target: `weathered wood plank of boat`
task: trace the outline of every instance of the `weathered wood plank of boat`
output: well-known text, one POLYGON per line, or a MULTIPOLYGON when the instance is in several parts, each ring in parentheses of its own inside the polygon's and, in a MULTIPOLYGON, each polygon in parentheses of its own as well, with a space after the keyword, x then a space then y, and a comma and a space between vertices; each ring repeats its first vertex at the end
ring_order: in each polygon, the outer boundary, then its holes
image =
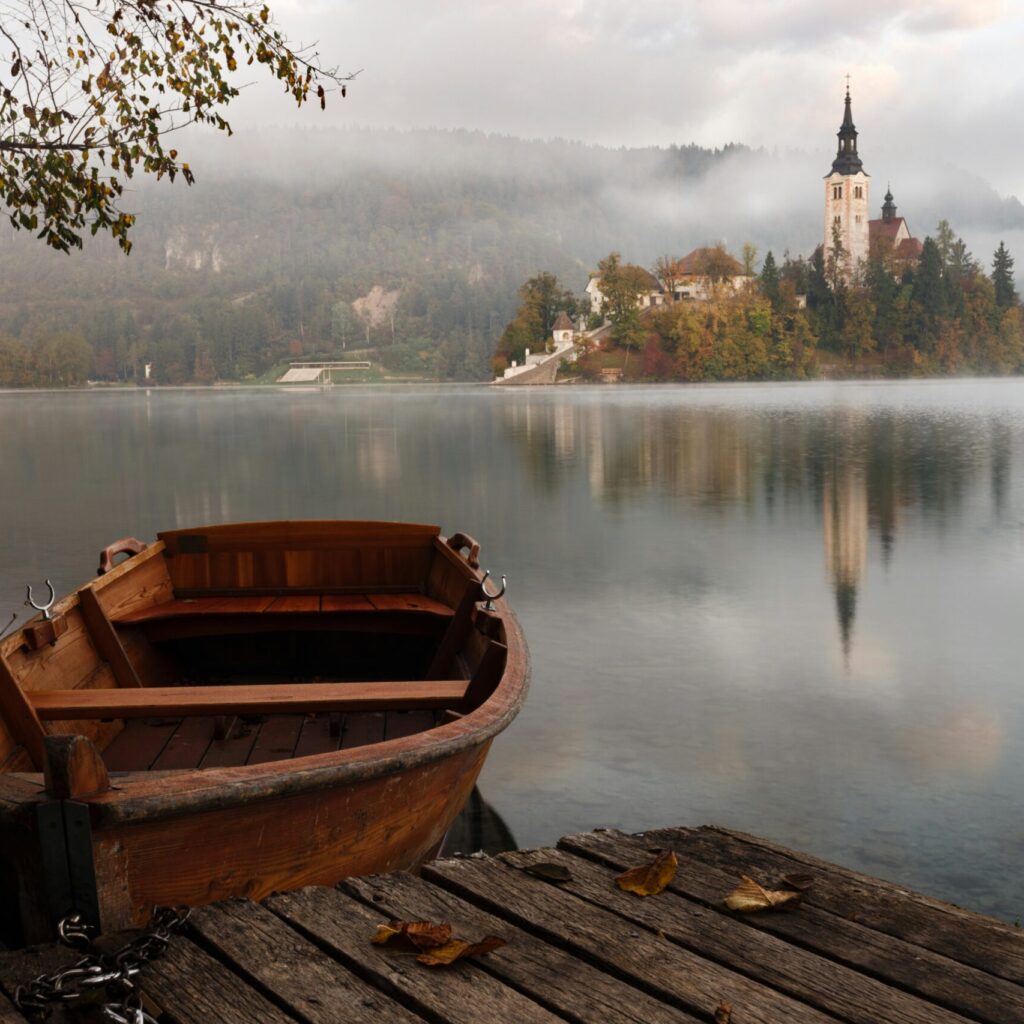
POLYGON ((423 876, 506 920, 529 930, 647 991, 651 995, 707 1020, 723 999, 742 1007, 744 1024, 834 1024, 835 1018, 698 954, 668 941, 653 932, 632 929, 628 941, 609 942, 609 937, 622 933, 622 918, 614 912, 589 903, 495 859, 464 858, 424 866, 423 876))
MULTIPOLYGON (((382 773, 375 763, 372 776, 359 783, 357 765, 350 781, 340 788, 319 788, 273 797, 280 775, 273 764, 251 766, 243 770, 255 777, 245 798, 223 785, 244 769, 216 769, 202 773, 200 781, 209 787, 208 810, 198 813, 187 806, 195 794, 180 794, 173 779, 119 780, 116 801, 99 797, 90 804, 98 820, 93 837, 98 889, 105 901, 101 909, 104 921, 143 921, 154 905, 202 904, 242 893, 256 900, 282 888, 311 884, 332 884, 345 875, 415 867, 438 845, 475 782, 487 751, 487 743, 413 769, 382 773), (303 858, 295 858, 295 835, 303 836, 303 858), (140 790, 149 790, 146 802, 135 799, 140 790), (106 809, 118 813, 114 820, 103 820, 106 809), (137 864, 147 865, 144 872, 129 870, 137 864)), ((393 742, 415 746, 422 740, 416 736, 393 742)), ((303 773, 294 771, 288 781, 299 785, 303 773)))
MULTIPOLYGON (((1017 1024, 1024 1019, 1024 990, 1018 985, 857 922, 855 908, 840 915, 820 908, 805 897, 798 913, 745 915, 740 919, 749 927, 765 931, 893 985, 990 1024, 1017 1024)), ((684 830, 634 836, 612 830, 568 835, 559 841, 559 848, 621 870, 644 861, 653 845, 668 840, 667 845, 680 852, 681 866, 669 889, 712 908, 722 909, 722 896, 736 885, 738 873, 754 870, 741 847, 733 852, 738 856, 727 869, 707 864, 696 847, 680 842, 684 830)), ((819 864, 813 872, 816 886, 823 868, 819 864)), ((900 903, 913 898, 902 892, 900 903)), ((766 881, 780 876, 775 870, 766 881)))
POLYGON ((929 949, 1015 983, 1024 985, 1024 938, 988 918, 921 895, 908 900, 909 890, 829 863, 806 853, 795 854, 766 840, 723 829, 709 828, 693 830, 668 830, 649 833, 652 843, 673 843, 681 851, 727 870, 738 863, 747 863, 753 871, 779 875, 813 870, 817 881, 804 898, 805 903, 842 917, 853 913, 859 923, 929 949))
POLYGON ((246 980, 273 993, 277 1002, 302 1021, 315 1024, 421 1024, 421 1019, 304 938, 271 911, 255 903, 237 900, 195 910, 188 926, 220 959, 229 963, 246 980))
POLYGON ((199 766, 205 769, 235 767, 247 764, 263 725, 259 722, 249 723, 238 719, 232 729, 222 740, 215 736, 209 745, 199 766))
POLYGON ((352 543, 342 551, 337 546, 337 523, 325 522, 231 524, 194 530, 166 531, 158 535, 167 547, 171 576, 177 596, 197 596, 210 591, 310 590, 319 591, 341 586, 353 592, 365 592, 385 577, 389 589, 416 591, 428 572, 435 537, 440 533, 436 527, 410 525, 399 538, 387 523, 345 523, 346 536, 352 543))
POLYGON ((247 764, 258 764, 291 759, 302 730, 304 719, 302 715, 273 715, 264 723, 248 760, 247 764))
POLYGON ((41 721, 30 700, 18 683, 3 657, 0 655, 0 712, 6 725, 10 746, 2 753, 13 754, 14 744, 18 744, 24 748, 33 767, 41 769, 45 760, 44 747, 45 732, 41 721))
POLYGON ((378 912, 381 920, 389 917, 411 920, 450 921, 457 935, 501 934, 509 942, 497 954, 487 956, 486 971, 568 1020, 600 1022, 604 1024, 696 1024, 698 1018, 638 990, 614 974, 602 970, 525 930, 499 919, 442 888, 407 874, 346 879, 338 887, 378 912))
POLYGON ((468 962, 464 970, 443 972, 413 968, 407 970, 403 959, 384 947, 372 945, 368 940, 383 919, 381 913, 336 890, 306 889, 270 898, 265 905, 294 928, 311 938, 356 973, 368 978, 376 986, 392 992, 426 1019, 443 1021, 449 1024, 555 1024, 560 1018, 491 976, 483 967, 468 962))
POLYGON ((412 680, 408 681, 291 684, 286 687, 276 684, 153 687, 109 690, 55 690, 35 692, 29 695, 29 704, 41 720, 140 718, 237 714, 281 714, 291 711, 309 712, 415 710, 453 706, 465 700, 471 686, 466 680, 412 680))
POLYGON ((102 657, 110 666, 118 686, 140 688, 142 684, 134 667, 125 650, 118 635, 106 614, 93 587, 85 586, 78 591, 79 604, 86 627, 97 650, 102 657))
MULTIPOLYGON (((749 927, 744 921, 688 900, 668 890, 656 899, 639 899, 615 886, 616 870, 594 862, 583 861, 563 851, 539 850, 506 854, 500 858, 504 863, 521 870, 540 861, 564 864, 572 876, 558 888, 614 913, 710 960, 723 964, 771 988, 854 1024, 875 1024, 879 1021, 899 1021, 903 1024, 965 1024, 965 1017, 947 1011, 812 952, 793 945, 783 939, 749 927)), ((650 860, 650 853, 633 860, 629 866, 650 860)))
POLYGON ((333 725, 330 715, 319 715, 315 717, 306 717, 295 750, 295 758, 336 751, 339 747, 343 728, 343 721, 339 721, 337 730, 333 725))

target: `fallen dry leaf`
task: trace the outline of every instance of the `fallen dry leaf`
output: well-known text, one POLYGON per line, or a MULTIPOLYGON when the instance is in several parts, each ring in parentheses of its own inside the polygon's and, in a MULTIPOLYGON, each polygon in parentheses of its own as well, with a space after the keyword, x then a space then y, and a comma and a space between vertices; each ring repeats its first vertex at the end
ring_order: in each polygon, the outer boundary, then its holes
POLYGON ((452 926, 447 923, 437 924, 425 921, 415 921, 411 922, 392 919, 389 923, 377 925, 377 930, 371 941, 375 944, 382 945, 397 942, 401 942, 420 950, 445 946, 451 940, 452 926))
POLYGON ((724 903, 731 910, 748 913, 777 908, 799 898, 800 892, 785 890, 767 890, 747 875, 741 875, 741 884, 726 897, 724 903))
POLYGON ((719 1003, 714 1013, 714 1020, 715 1024, 731 1024, 732 1002, 724 1000, 719 1003))
POLYGON ((678 865, 676 854, 668 849, 658 854, 651 862, 628 870, 616 877, 616 882, 619 888, 643 896, 657 895, 674 879, 678 865))
POLYGON ((573 878, 572 873, 564 865, 552 862, 536 862, 528 865, 523 869, 526 873, 546 880, 559 882, 568 881, 573 878))
POLYGON ((506 940, 496 936, 486 936, 476 943, 470 943, 457 939, 452 939, 443 946, 426 950, 416 958, 418 962, 431 966, 447 966, 459 960, 477 956, 490 952, 506 945, 506 940))

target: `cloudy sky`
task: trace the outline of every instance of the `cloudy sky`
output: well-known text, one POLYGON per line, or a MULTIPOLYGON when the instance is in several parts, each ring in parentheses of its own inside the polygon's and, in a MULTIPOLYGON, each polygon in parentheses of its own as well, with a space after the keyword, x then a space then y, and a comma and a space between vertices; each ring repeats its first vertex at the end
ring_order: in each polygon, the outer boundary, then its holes
POLYGON ((712 147, 739 140, 750 145, 820 151, 828 166, 841 113, 845 73, 849 72, 866 170, 885 178, 887 161, 903 170, 931 171, 937 156, 987 180, 1001 192, 1024 196, 1021 122, 1024 105, 1024 4, 1021 0, 861 0, 848 15, 814 0, 505 0, 271 0, 279 21, 294 41, 316 42, 325 59, 351 70, 364 68, 346 100, 331 103, 325 116, 310 110, 299 115, 264 85, 248 90, 234 117, 239 128, 258 120, 284 123, 317 121, 366 126, 470 128, 529 137, 564 137, 616 146, 697 142, 712 147))

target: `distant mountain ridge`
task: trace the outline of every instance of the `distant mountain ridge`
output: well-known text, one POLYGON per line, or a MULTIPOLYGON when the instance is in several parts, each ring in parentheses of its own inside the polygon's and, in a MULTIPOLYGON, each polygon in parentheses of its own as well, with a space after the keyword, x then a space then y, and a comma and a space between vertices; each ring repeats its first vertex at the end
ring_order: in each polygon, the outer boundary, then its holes
MULTIPOLYGON (((660 254, 678 254, 720 240, 736 252, 748 240, 761 251, 809 253, 820 240, 821 154, 769 153, 734 144, 715 150, 694 146, 618 150, 561 140, 533 141, 473 132, 269 129, 231 139, 195 134, 180 141, 198 177, 194 188, 137 179, 125 206, 138 214, 133 254, 125 258, 103 239, 88 241, 85 256, 53 254, 31 237, 0 228, 0 331, 27 342, 48 331, 80 331, 96 354, 110 349, 100 368, 131 376, 143 359, 176 367, 167 379, 186 379, 208 358, 217 376, 232 378, 258 374, 290 355, 349 348, 355 343, 408 348, 393 360, 444 377, 482 377, 502 326, 515 314, 517 286, 541 268, 556 273, 564 285, 580 293, 598 259, 614 248, 628 260, 650 266, 660 254), (350 304, 375 288, 399 294, 388 322, 363 325, 350 304)), ((1024 242, 1024 205, 951 168, 899 174, 914 186, 894 191, 916 234, 923 238, 945 216, 986 266, 996 238, 1024 242)))

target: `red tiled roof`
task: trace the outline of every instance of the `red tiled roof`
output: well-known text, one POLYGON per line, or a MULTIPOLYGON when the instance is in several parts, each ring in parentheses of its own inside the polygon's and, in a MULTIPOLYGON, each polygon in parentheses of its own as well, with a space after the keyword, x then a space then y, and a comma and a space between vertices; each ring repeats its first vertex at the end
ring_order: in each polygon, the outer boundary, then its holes
MULTIPOLYGON (((709 255, 714 251, 708 247, 701 247, 694 250, 677 262, 678 272, 684 276, 705 276, 706 266, 709 255)), ((732 276, 742 276, 744 272, 742 265, 726 252, 727 265, 732 276)))
POLYGON ((901 241, 895 250, 895 254, 898 258, 905 259, 918 259, 923 251, 923 244, 916 238, 908 238, 901 241))
POLYGON ((887 223, 884 219, 874 219, 869 221, 869 239, 872 241, 877 238, 882 239, 887 239, 891 242, 894 242, 901 225, 904 225, 904 218, 897 217, 887 223))
POLYGON ((558 315, 554 323, 552 331, 573 330, 574 326, 571 320, 565 311, 561 311, 558 315))

